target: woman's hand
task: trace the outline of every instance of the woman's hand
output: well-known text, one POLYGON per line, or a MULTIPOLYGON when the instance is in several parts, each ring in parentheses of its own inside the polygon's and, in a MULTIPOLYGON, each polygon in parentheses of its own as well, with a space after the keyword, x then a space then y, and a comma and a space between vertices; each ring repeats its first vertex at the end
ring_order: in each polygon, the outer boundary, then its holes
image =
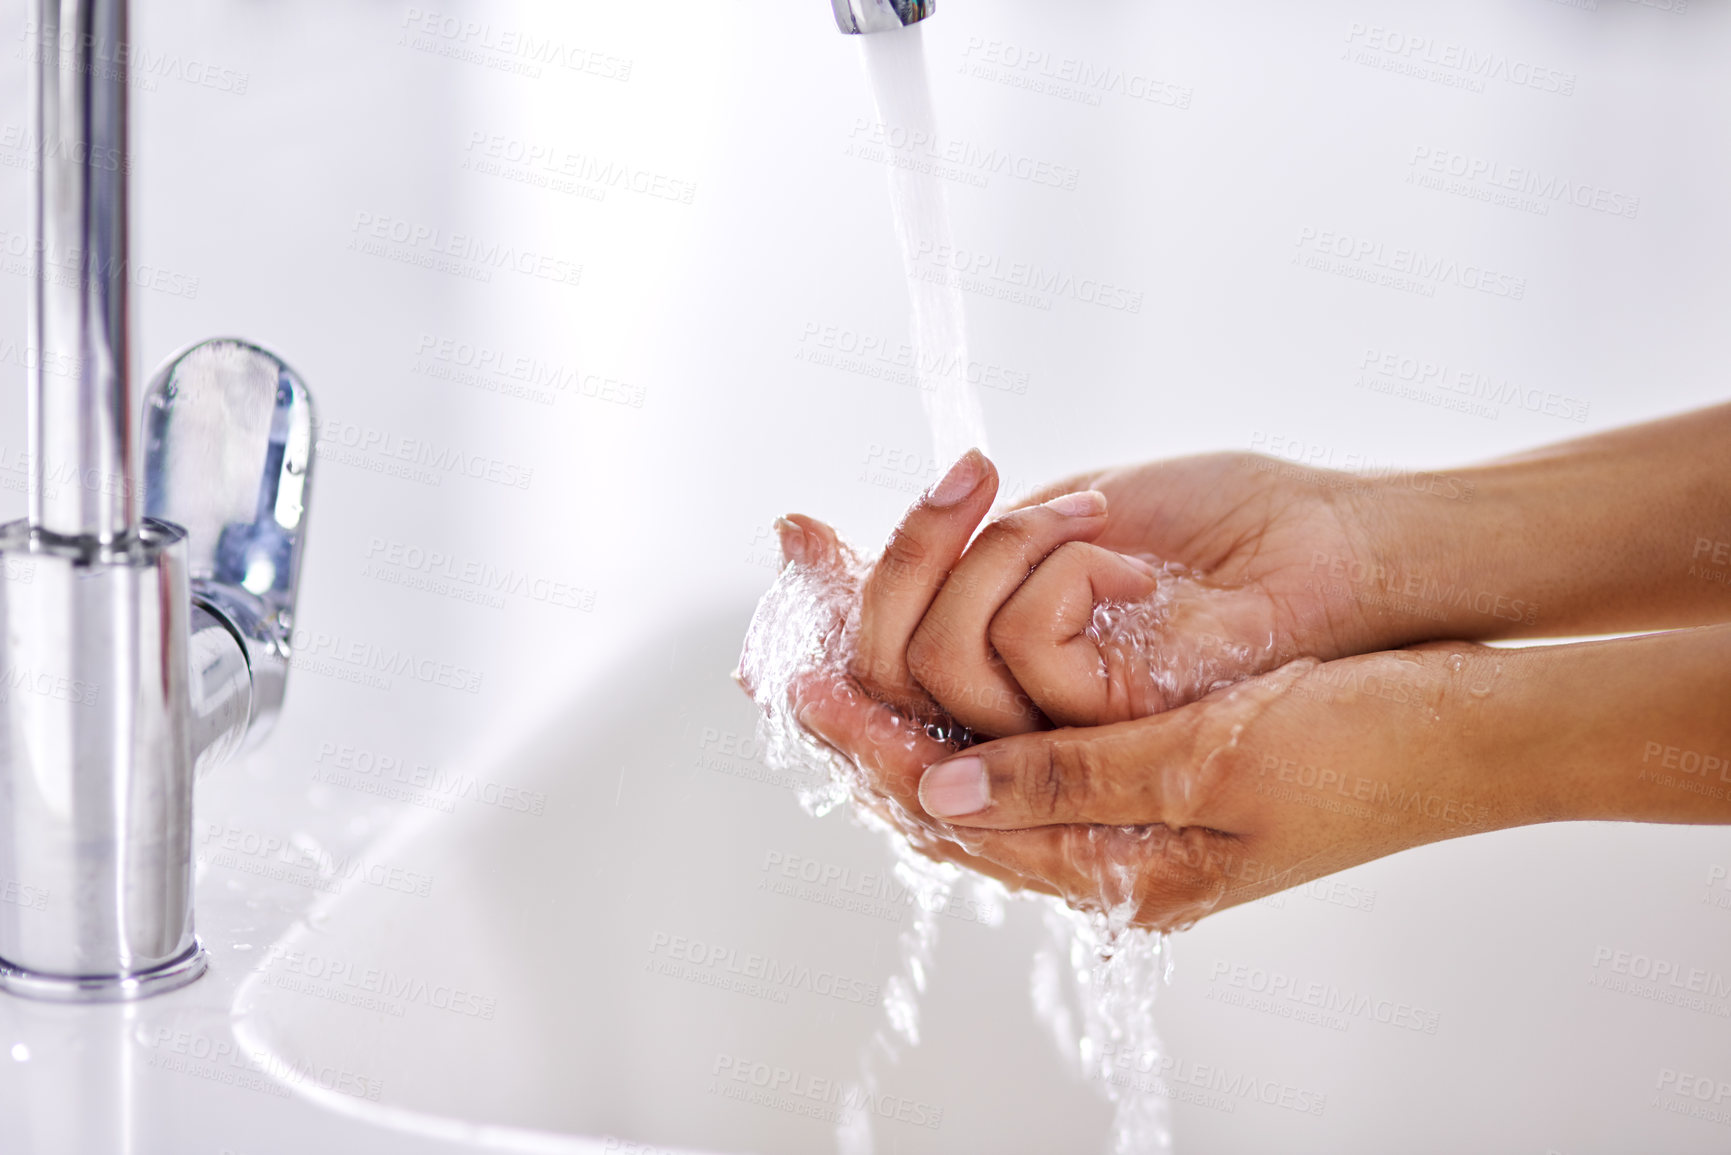
POLYGON ((899 832, 931 860, 974 869, 1011 887, 1056 893, 1050 885, 969 853, 920 809, 916 792, 925 767, 956 752, 956 744, 929 733, 924 719, 868 694, 847 667, 847 636, 859 617, 859 561, 831 529, 815 520, 796 515, 778 524, 785 564, 781 581, 796 583, 765 599, 749 633, 737 676, 743 688, 771 713, 790 712, 800 728, 838 752, 854 803, 899 832))
POLYGON ((1077 726, 1129 719, 1192 700, 1221 685, 1305 655, 1328 659, 1445 639, 1481 640, 1676 628, 1731 619, 1725 558, 1731 550, 1731 488, 1715 484, 1731 429, 1731 404, 1565 443, 1448 475, 1410 472, 1364 477, 1241 452, 1200 456, 1078 476, 1043 490, 1030 503, 1095 490, 1107 499, 1105 520, 1057 540, 1012 523, 1003 534, 1022 548, 992 547, 1004 570, 964 559, 961 546, 982 515, 979 492, 949 510, 916 505, 891 542, 890 556, 921 558, 926 581, 907 587, 892 568, 873 578, 902 607, 892 629, 868 621, 859 642, 884 669, 899 669, 974 729, 993 734, 1021 733, 1044 719, 1077 726), (1162 591, 1152 608, 1114 629, 1118 651, 1086 636, 1090 582, 1118 591, 1134 584, 1111 554, 1158 564, 1162 591), (1040 548, 1057 550, 1016 598, 999 598, 989 626, 960 610, 972 588, 997 593, 1040 548), (968 582, 948 599, 935 588, 946 565, 967 570, 968 582), (929 625, 908 626, 922 601, 934 612, 929 625), (1032 700, 1015 711, 992 707, 1023 695, 1032 700))
POLYGON ((966 750, 926 770, 917 789, 921 805, 972 854, 1022 878, 1038 879, 1073 901, 1122 909, 1139 925, 1173 930, 1213 912, 1409 847, 1488 830, 1546 821, 1581 819, 1731 824, 1731 625, 1605 642, 1510 651, 1450 643, 1321 663, 1308 658, 1156 716, 1089 729, 1051 731, 1006 738, 966 750))
POLYGON ((1277 476, 1248 454, 1197 458, 1087 477, 1052 488, 1048 500, 1006 513, 972 536, 991 508, 998 478, 989 461, 972 451, 908 512, 863 584, 852 671, 864 690, 909 712, 942 713, 983 734, 1008 735, 1058 725, 1090 725, 1147 716, 1304 654, 1331 657, 1411 640, 1404 630, 1371 621, 1331 573, 1373 573, 1378 564, 1368 517, 1335 487, 1277 476), (1132 613, 1097 618, 1100 606, 1139 605, 1132 613))
MULTIPOLYGON (((1047 491, 1061 499, 1020 510, 967 545, 997 490, 991 465, 972 453, 914 508, 870 571, 847 565, 851 609, 837 618, 849 665, 810 673, 790 690, 802 723, 860 770, 858 796, 934 856, 1085 903, 1132 906, 1143 925, 1169 926, 1399 848, 1492 826, 1575 817, 1700 823, 1731 821, 1731 629, 1707 628, 1603 644, 1511 653, 1466 646, 1303 663, 1442 637, 1488 637, 1690 625, 1724 618, 1723 579, 1694 559, 1716 556, 1731 498, 1702 482, 1731 423, 1731 405, 1557 447, 1448 479, 1418 474, 1377 482, 1236 453, 1087 476, 1047 491), (1093 620, 1102 602, 1134 601, 1150 579, 1158 595, 1134 646, 1093 620), (986 734, 1021 735, 968 750, 972 767, 922 723, 948 715, 986 734), (1406 800, 1404 812, 1347 810, 1369 801, 1406 800), (1100 729, 1030 733, 1054 721, 1100 729), (1136 681, 1137 661, 1159 676, 1136 681)), ((789 557, 834 534, 807 518, 782 526, 789 557)))

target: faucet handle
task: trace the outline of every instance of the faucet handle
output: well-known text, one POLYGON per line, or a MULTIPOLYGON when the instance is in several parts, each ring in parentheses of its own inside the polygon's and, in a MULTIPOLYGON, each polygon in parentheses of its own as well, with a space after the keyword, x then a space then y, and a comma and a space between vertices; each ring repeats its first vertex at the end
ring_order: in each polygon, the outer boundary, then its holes
POLYGON ((255 746, 272 727, 284 699, 314 457, 315 421, 311 395, 297 374, 273 353, 246 341, 222 337, 194 345, 170 357, 152 377, 144 399, 144 502, 146 516, 183 527, 187 536, 188 573, 194 602, 213 613, 234 633, 244 649, 252 681, 252 706, 246 729, 246 747, 255 746))

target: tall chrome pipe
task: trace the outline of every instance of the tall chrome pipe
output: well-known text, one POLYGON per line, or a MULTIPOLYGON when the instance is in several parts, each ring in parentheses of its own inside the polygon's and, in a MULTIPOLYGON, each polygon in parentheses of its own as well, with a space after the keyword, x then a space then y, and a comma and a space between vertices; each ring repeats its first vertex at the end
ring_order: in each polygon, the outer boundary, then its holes
POLYGON ((935 13, 938 0, 831 0, 839 29, 846 34, 865 34, 898 29, 923 20, 935 13))
POLYGON ((32 527, 61 538, 93 538, 105 544, 124 538, 137 528, 131 375, 128 244, 128 95, 125 63, 113 60, 115 47, 129 43, 126 0, 38 0, 27 40, 39 158, 33 199, 35 247, 29 330, 36 352, 29 379, 29 443, 32 462, 29 514, 32 527))

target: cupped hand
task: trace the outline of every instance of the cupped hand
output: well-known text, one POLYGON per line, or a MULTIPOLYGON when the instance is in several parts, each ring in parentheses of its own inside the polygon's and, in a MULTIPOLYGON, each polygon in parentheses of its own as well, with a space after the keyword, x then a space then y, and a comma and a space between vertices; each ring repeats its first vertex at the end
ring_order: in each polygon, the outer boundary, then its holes
POLYGON ((960 744, 926 717, 870 694, 849 669, 847 636, 857 625, 861 564, 831 528, 816 520, 796 515, 778 524, 784 557, 783 584, 793 578, 803 588, 781 590, 785 599, 766 598, 754 621, 737 675, 744 689, 771 715, 791 715, 799 728, 833 750, 854 804, 890 826, 933 861, 965 867, 994 878, 1011 888, 1058 893, 1050 884, 970 853, 922 810, 917 794, 921 775, 928 766, 955 753, 960 744))
POLYGON ((1088 729, 1063 729, 1009 737, 970 748, 925 770, 917 790, 921 806, 972 854, 1020 877, 1038 879, 1079 905, 1110 907, 1136 925, 1168 930, 1185 927, 1206 915, 1411 846, 1542 819, 1542 802, 1523 775, 1494 773, 1496 738, 1481 711, 1500 668, 1494 652, 1465 643, 1323 661, 1304 659, 1157 715, 1088 729))
POLYGON ((983 734, 1003 736, 1057 725, 1094 725, 1146 716, 1304 655, 1332 658, 1420 639, 1413 622, 1366 610, 1351 584, 1334 576, 1381 573, 1374 501, 1345 483, 1353 479, 1243 454, 1213 455, 1079 477, 1056 485, 972 535, 989 511, 998 481, 989 461, 973 451, 908 512, 863 585, 853 670, 866 690, 907 710, 940 712, 983 734))

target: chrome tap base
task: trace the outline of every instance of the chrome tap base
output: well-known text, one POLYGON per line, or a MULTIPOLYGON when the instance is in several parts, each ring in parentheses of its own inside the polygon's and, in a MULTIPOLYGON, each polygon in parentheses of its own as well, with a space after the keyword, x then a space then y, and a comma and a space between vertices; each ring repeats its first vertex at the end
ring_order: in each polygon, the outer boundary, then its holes
POLYGON ((0 958, 0 991, 45 1002, 90 1004, 130 1001, 168 992, 190 984, 204 974, 208 966, 208 955, 196 938, 192 946, 181 956, 153 969, 133 974, 69 976, 39 973, 15 966, 0 958))
POLYGON ((146 520, 132 537, 106 546, 92 538, 58 539, 18 522, 0 527, 0 816, 0 879, 31 900, 0 904, 0 958, 20 973, 126 979, 178 963, 194 945, 191 898, 193 760, 190 735, 195 683, 188 650, 191 603, 185 532, 177 526, 146 520))

